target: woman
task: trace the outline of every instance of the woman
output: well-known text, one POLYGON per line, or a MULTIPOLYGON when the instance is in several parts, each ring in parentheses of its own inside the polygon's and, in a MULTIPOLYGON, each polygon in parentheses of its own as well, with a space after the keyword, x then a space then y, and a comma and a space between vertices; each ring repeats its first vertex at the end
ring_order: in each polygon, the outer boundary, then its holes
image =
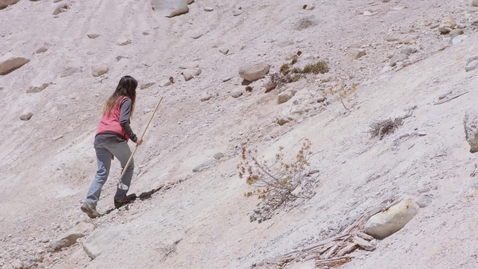
MULTIPOLYGON (((101 190, 108 177, 112 159, 117 158, 121 163, 122 168, 127 169, 121 181, 129 187, 133 176, 134 164, 133 159, 127 168, 124 167, 131 155, 131 151, 127 143, 129 138, 139 146, 144 140, 137 138, 130 126, 130 119, 134 111, 136 96, 137 81, 132 76, 125 76, 121 78, 115 91, 108 99, 105 104, 102 118, 95 136, 94 146, 96 153, 98 170, 89 190, 86 198, 80 209, 91 218, 95 218, 100 216, 99 212, 95 209, 101 193, 101 190)), ((122 190, 118 188, 115 195, 114 200, 115 207, 118 208, 135 200, 137 195, 133 194, 127 196, 127 190, 122 190)))

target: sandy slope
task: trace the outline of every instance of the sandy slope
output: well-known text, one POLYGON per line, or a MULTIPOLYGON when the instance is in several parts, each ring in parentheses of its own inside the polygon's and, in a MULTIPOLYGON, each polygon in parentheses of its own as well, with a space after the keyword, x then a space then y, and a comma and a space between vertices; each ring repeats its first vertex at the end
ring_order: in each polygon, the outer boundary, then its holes
MULTIPOLYGON (((371 253, 356 252, 357 258, 343 268, 476 268, 477 234, 476 201, 473 190, 476 179, 469 176, 475 162, 464 138, 463 123, 464 111, 475 105, 476 72, 464 72, 465 60, 476 53, 476 33, 470 27, 477 14, 468 2, 450 3, 446 1, 393 1, 389 3, 362 1, 314 1, 316 8, 310 11, 293 1, 206 1, 198 1, 191 5, 189 14, 169 19, 156 16, 150 9, 148 1, 130 1, 68 2, 71 8, 55 18, 51 14, 57 4, 47 1, 32 2, 25 0, 0 12, 0 34, 3 54, 25 55, 31 59, 30 63, 0 79, 1 129, 4 133, 0 153, 0 222, 0 260, 6 269, 17 261, 41 255, 44 259, 39 268, 243 268, 335 233, 352 222, 357 215, 395 194, 433 195, 432 205, 424 208, 402 231, 378 243, 378 249, 371 253), (155 86, 138 92, 138 103, 132 128, 139 134, 159 97, 166 98, 136 157, 137 170, 131 191, 138 193, 168 182, 187 179, 168 191, 154 195, 151 200, 135 203, 128 211, 91 221, 78 210, 96 168, 92 143, 103 103, 121 76, 128 73, 142 81, 174 77, 177 83, 165 88, 155 86), (272 156, 281 145, 293 155, 305 137, 312 141, 312 165, 320 170, 320 185, 315 196, 300 207, 284 212, 261 224, 248 222, 257 201, 242 197, 249 187, 236 176, 237 157, 233 147, 242 144, 257 148, 267 156, 272 156), (328 106, 312 109, 289 124, 280 127, 274 120, 291 104, 277 105, 278 90, 265 94, 259 90, 261 82, 253 82, 254 91, 236 99, 230 96, 229 91, 242 86, 237 71, 242 65, 263 61, 271 64, 276 72, 291 54, 299 51, 328 61, 335 78, 329 85, 356 83, 358 96, 348 104, 353 109, 346 115, 341 104, 331 99, 328 106), (78 244, 57 253, 39 253, 52 240, 79 221, 119 225, 123 231, 112 248, 91 262, 78 244), (383 140, 371 139, 367 127, 373 121, 403 114, 414 105, 414 113, 397 132, 383 140), (466 27, 466 41, 437 52, 449 41, 426 23, 435 24, 449 13, 466 27), (408 46, 419 49, 409 60, 427 58, 398 71, 381 72, 388 63, 388 56, 408 46), (180 74, 179 65, 195 61, 202 70, 201 75, 186 83, 180 74), (456 100, 440 105, 432 103, 449 90, 470 92, 456 100), (319 25, 300 31, 293 26, 301 17, 314 15, 319 25), (226 156, 211 168, 192 174, 193 168, 211 159, 220 151, 226 156), (349 45, 363 44, 368 54, 357 60, 351 60, 349 45), (93 78, 90 67, 98 63, 107 63, 110 70, 105 76, 93 78), (409 46, 383 40, 392 35, 404 39, 411 36, 417 40, 409 46), (163 259, 162 248, 180 239, 177 252, 163 259), (53 83, 40 93, 26 94, 28 86, 53 83), (35 114, 29 122, 17 119, 26 107, 35 114), (66 67, 76 67, 79 71, 67 77, 60 76, 66 67), (50 44, 48 51, 40 54, 33 53, 46 42, 50 44), (208 102, 198 101, 204 92, 214 95, 208 102), (117 41, 126 38, 132 41, 129 46, 117 46, 117 41), (417 131, 426 132, 426 136, 400 137, 417 131), (245 12, 233 17, 231 10, 240 6, 245 12), (223 46, 231 51, 227 56, 218 52, 223 46), (204 6, 213 6, 214 12, 204 12, 204 6), (403 27, 413 28, 413 32, 404 34, 403 27), (361 15, 367 10, 373 11, 374 16, 361 15), (87 38, 92 33, 100 35, 95 39, 87 38), (195 34, 204 34, 199 39, 191 39, 195 34)), ((99 205, 101 211, 111 207, 119 166, 115 164, 99 205)), ((302 94, 308 90, 316 94, 323 85, 318 77, 310 77, 292 86, 302 94)))

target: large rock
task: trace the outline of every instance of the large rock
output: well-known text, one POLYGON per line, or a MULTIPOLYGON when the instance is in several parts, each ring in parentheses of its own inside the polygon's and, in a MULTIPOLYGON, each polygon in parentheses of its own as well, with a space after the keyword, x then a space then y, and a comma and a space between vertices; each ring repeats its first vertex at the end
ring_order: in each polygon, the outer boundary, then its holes
POLYGON ((30 61, 29 59, 21 57, 15 57, 10 55, 6 55, 1 58, 0 59, 0 75, 5 75, 21 67, 30 61))
POLYGON ((92 75, 95 77, 97 77, 107 73, 109 70, 109 69, 108 65, 104 64, 98 64, 100 65, 93 66, 92 69, 92 75))
POLYGON ((18 0, 0 0, 0 9, 3 9, 10 5, 16 4, 16 3, 20 1, 18 0))
POLYGON ((123 231, 123 226, 113 226, 108 224, 104 224, 101 226, 92 233, 81 243, 85 252, 91 259, 95 259, 97 257, 102 253, 111 247, 118 243, 116 241, 123 231))
POLYGON ((393 67, 397 65, 398 62, 402 62, 408 59, 410 57, 407 54, 399 53, 397 54, 396 54, 391 58, 390 63, 389 65, 393 67))
POLYGON ((265 63, 257 63, 259 64, 254 64, 240 68, 239 73, 240 76, 244 79, 251 82, 262 78, 268 73, 270 69, 270 65, 265 63))
POLYGON ((465 114, 464 121, 465 137, 470 146, 470 152, 473 153, 478 152, 478 110, 477 108, 473 108, 468 110, 467 110, 465 114))
POLYGON ((185 81, 188 81, 195 77, 200 75, 201 73, 201 69, 197 68, 195 69, 186 69, 182 72, 183 78, 184 76, 185 81))
POLYGON ((95 226, 93 224, 89 223, 80 223, 78 224, 68 231, 58 239, 52 242, 49 246, 51 250, 56 251, 60 250, 61 248, 68 247, 76 243, 78 239, 83 237, 90 233, 94 230, 95 226))
POLYGON ((288 90, 283 92, 278 95, 278 104, 280 104, 284 103, 288 101, 295 95, 295 91, 291 90, 288 90))
POLYGON ((34 85, 30 86, 28 90, 27 89, 26 93, 37 93, 42 91, 50 85, 50 83, 44 83, 41 85, 34 85))
POLYGON ((366 223, 364 228, 364 232, 378 239, 382 239, 396 232, 402 228, 417 214, 419 207, 417 203, 409 196, 405 196, 402 201, 384 211, 377 214, 371 217, 366 223))
POLYGON ((466 67, 465 68, 466 72, 468 72, 474 70, 478 67, 478 56, 474 56, 469 58, 468 58, 466 67))
POLYGON ((188 4, 188 0, 151 0, 152 9, 164 16, 169 17, 173 17, 182 14, 186 13, 189 11, 188 4))
POLYGON ((33 115, 33 114, 30 109, 27 109, 21 114, 20 119, 23 121, 27 121, 31 119, 33 115))

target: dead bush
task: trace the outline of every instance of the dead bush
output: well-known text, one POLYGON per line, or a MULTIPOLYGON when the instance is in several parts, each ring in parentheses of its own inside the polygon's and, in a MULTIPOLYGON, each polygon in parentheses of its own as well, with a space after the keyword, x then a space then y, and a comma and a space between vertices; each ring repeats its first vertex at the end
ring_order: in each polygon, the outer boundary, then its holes
POLYGON ((253 190, 244 194, 247 197, 257 196, 261 201, 256 209, 250 217, 251 221, 258 221, 259 223, 270 218, 278 209, 299 198, 310 198, 316 193, 312 192, 316 182, 316 177, 310 176, 313 174, 310 169, 309 158, 313 153, 310 151, 311 143, 307 138, 296 156, 295 160, 291 162, 286 162, 284 158, 284 148, 280 147, 272 164, 270 164, 258 156, 258 151, 254 150, 242 149, 241 162, 237 167, 239 174, 239 178, 245 179, 246 183, 254 188, 253 190))

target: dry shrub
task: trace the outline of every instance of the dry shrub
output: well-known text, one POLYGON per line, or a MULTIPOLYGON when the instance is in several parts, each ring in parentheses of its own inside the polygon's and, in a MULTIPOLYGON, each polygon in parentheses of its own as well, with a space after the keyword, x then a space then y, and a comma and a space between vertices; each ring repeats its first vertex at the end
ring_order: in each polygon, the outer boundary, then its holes
POLYGON ((313 188, 317 178, 312 176, 310 169, 309 158, 313 153, 310 151, 311 143, 307 138, 296 156, 295 160, 287 163, 284 159, 284 148, 280 147, 272 164, 267 163, 263 158, 259 158, 257 150, 252 150, 242 149, 241 163, 237 166, 240 178, 245 179, 246 183, 254 188, 252 191, 245 193, 246 197, 257 196, 261 201, 258 205, 258 207, 250 217, 251 221, 258 221, 259 223, 272 217, 276 210, 299 198, 309 198, 314 195, 313 188))

